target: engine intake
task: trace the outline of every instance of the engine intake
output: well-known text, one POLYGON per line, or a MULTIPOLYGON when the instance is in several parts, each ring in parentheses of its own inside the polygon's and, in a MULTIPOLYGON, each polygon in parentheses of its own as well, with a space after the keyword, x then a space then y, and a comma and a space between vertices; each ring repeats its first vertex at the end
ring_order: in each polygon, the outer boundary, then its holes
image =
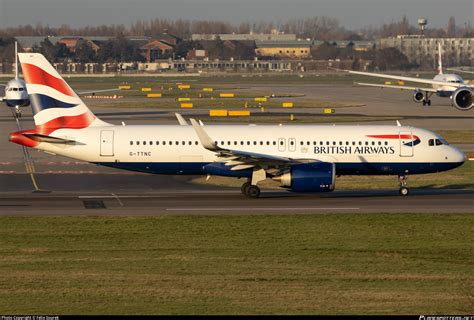
POLYGON ((291 166, 290 171, 280 176, 274 177, 273 179, 280 182, 283 187, 291 188, 291 191, 296 192, 324 192, 333 191, 335 186, 335 163, 319 162, 315 162, 313 163, 300 164, 291 166))
POLYGON ((454 91, 451 97, 451 101, 453 106, 459 110, 464 111, 470 110, 473 106, 473 89, 465 87, 461 87, 454 91))
POLYGON ((417 90, 415 90, 413 96, 413 100, 417 103, 421 103, 424 99, 424 95, 421 91, 417 90))

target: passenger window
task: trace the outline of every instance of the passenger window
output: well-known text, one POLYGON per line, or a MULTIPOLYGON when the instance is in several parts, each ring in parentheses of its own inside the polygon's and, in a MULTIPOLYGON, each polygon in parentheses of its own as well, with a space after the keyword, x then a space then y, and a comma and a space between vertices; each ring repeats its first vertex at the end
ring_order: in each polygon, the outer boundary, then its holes
POLYGON ((143 145, 146 145, 146 141, 143 141, 143 145))
POLYGON ((307 141, 307 145, 309 146, 310 145, 310 141, 307 141))
POLYGON ((176 141, 176 145, 179 145, 179 141, 176 141))
POLYGON ((250 145, 250 141, 247 141, 247 145, 250 145))
POLYGON ((373 140, 371 144, 374 145, 375 145, 375 142, 373 140))
POLYGON ((332 141, 334 142, 331 144, 336 145, 336 141, 332 141))
POLYGON ((276 141, 273 141, 273 145, 276 146, 276 141))
POLYGON ((380 140, 378 143, 379 147, 382 143, 380 140))
POLYGON ((185 145, 187 143, 184 141, 182 141, 182 145, 185 145))
POLYGON ((341 141, 339 141, 339 145, 342 146, 343 144, 343 142, 341 141))
POLYGON ((163 145, 166 145, 166 141, 163 141, 163 145))
POLYGON ((303 146, 304 142, 302 141, 301 140, 300 145, 303 146))
POLYGON ((357 143, 360 145, 362 145, 362 142, 360 141, 357 143))
POLYGON ((138 141, 135 142, 137 143, 135 144, 140 145, 140 142, 138 141))
POLYGON ((192 141, 189 141, 188 144, 191 145, 192 145, 192 141))
POLYGON ((130 141, 130 145, 133 145, 133 141, 130 141))
POLYGON ((366 146, 370 144, 369 143, 368 141, 365 141, 365 144, 366 146))
POLYGON ((243 145, 244 145, 244 142, 242 140, 240 144, 243 145))
POLYGON ((266 143, 267 146, 271 144, 270 143, 268 140, 266 143))
POLYGON ((253 145, 257 145, 257 142, 255 141, 253 141, 253 145))
POLYGON ((195 141, 195 145, 198 145, 198 141, 195 141))
POLYGON ((428 142, 429 146, 434 146, 434 139, 429 139, 428 142))
POLYGON ((385 145, 387 146, 388 145, 388 141, 385 141, 385 145))
POLYGON ((280 145, 283 146, 284 144, 284 142, 282 141, 280 141, 280 145))
POLYGON ((290 141, 290 145, 294 146, 292 145, 294 145, 294 141, 290 141))
POLYGON ((263 141, 260 141, 260 145, 263 145, 263 141))
POLYGON ((153 141, 149 141, 149 145, 153 145, 153 141))
POLYGON ((324 144, 323 141, 320 141, 320 145, 323 145, 324 144))
POLYGON ((328 141, 326 141, 326 145, 330 145, 330 142, 328 141))
POLYGON ((158 145, 161 143, 158 141, 157 140, 155 144, 158 145))

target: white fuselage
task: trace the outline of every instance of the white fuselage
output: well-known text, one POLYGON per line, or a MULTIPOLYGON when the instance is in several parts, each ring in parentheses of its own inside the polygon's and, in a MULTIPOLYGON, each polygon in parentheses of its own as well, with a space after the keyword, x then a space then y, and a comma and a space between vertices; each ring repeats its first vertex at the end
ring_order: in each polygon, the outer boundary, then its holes
MULTIPOLYGON (((432 80, 458 84, 463 84, 465 83, 463 78, 456 74, 437 74, 432 80)), ((437 90, 437 94, 440 96, 444 97, 448 97, 459 87, 457 86, 451 86, 448 84, 445 85, 433 84, 433 88, 437 90)))
POLYGON ((20 79, 12 79, 6 84, 5 91, 5 95, 3 99, 9 107, 19 107, 28 106, 30 103, 29 95, 26 89, 26 86, 24 81, 20 79))
MULTIPOLYGON (((306 159, 336 163, 337 174, 378 174, 423 173, 447 170, 458 166, 464 162, 466 156, 456 148, 447 144, 429 145, 429 141, 444 141, 439 136, 428 130, 404 126, 310 125, 207 125, 203 128, 214 141, 222 148, 297 159, 306 159)), ((222 161, 214 152, 206 150, 201 144, 193 127, 176 125, 127 125, 119 126, 90 127, 83 129, 59 129, 49 135, 76 142, 69 144, 40 143, 36 148, 57 154, 85 161, 124 169, 161 174, 204 174, 202 168, 205 164, 222 161)))

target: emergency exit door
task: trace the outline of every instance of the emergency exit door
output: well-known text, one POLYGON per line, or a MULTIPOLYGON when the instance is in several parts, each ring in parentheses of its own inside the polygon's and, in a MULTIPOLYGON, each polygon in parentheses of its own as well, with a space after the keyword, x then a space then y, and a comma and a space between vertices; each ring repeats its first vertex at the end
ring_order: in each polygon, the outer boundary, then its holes
POLYGON ((110 130, 103 130, 101 131, 100 144, 100 155, 103 156, 113 156, 114 154, 114 131, 110 130))

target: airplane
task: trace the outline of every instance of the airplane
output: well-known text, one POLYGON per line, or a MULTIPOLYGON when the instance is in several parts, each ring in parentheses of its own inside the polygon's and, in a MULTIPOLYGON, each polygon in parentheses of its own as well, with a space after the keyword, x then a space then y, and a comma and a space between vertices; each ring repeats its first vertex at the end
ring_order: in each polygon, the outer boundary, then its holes
POLYGON ((257 184, 268 178, 278 181, 283 188, 293 192, 329 192, 334 190, 336 177, 342 175, 397 175, 400 184, 399 195, 408 195, 407 175, 439 172, 455 168, 466 162, 465 154, 432 131, 401 125, 298 125, 205 125, 190 118, 191 126, 181 117, 177 116, 180 123, 176 125, 116 125, 104 122, 94 114, 64 80, 50 63, 40 53, 20 53, 19 58, 32 104, 35 128, 11 133, 8 139, 14 143, 54 154, 109 167, 155 174, 182 175, 211 175, 246 178, 240 190, 246 197, 259 198, 261 190, 257 184))
MULTIPOLYGON (((0 102, 5 102, 7 106, 14 109, 14 114, 17 118, 21 117, 21 108, 26 107, 30 105, 30 99, 24 80, 19 78, 18 59, 18 46, 16 41, 15 44, 15 78, 11 80, 5 85, 0 84, 0 86, 5 86, 5 96, 0 98, 0 102)), ((79 92, 80 95, 90 94, 94 95, 100 92, 107 92, 120 90, 117 88, 112 89, 105 89, 79 92)))
POLYGON ((30 101, 29 97, 24 80, 19 78, 18 62, 17 53, 18 53, 17 46, 17 42, 15 42, 15 78, 9 81, 5 86, 5 96, 0 98, 0 102, 5 102, 8 107, 14 108, 16 117, 21 117, 21 107, 25 107, 30 105, 30 101))
POLYGON ((399 85, 365 83, 357 82, 358 85, 385 88, 408 90, 413 90, 413 100, 417 103, 430 106, 431 102, 430 97, 434 94, 440 97, 450 97, 452 106, 453 106, 459 110, 464 111, 471 110, 474 104, 473 101, 474 86, 465 82, 462 77, 456 74, 444 74, 443 71, 441 53, 441 46, 438 42, 438 74, 432 79, 422 79, 414 77, 408 77, 393 75, 358 71, 344 70, 349 73, 374 77, 399 80, 427 84, 431 85, 431 87, 419 87, 399 85))
POLYGON ((445 68, 448 70, 458 72, 466 73, 470 74, 474 74, 474 71, 470 70, 466 70, 465 68, 461 67, 459 68, 445 68))

